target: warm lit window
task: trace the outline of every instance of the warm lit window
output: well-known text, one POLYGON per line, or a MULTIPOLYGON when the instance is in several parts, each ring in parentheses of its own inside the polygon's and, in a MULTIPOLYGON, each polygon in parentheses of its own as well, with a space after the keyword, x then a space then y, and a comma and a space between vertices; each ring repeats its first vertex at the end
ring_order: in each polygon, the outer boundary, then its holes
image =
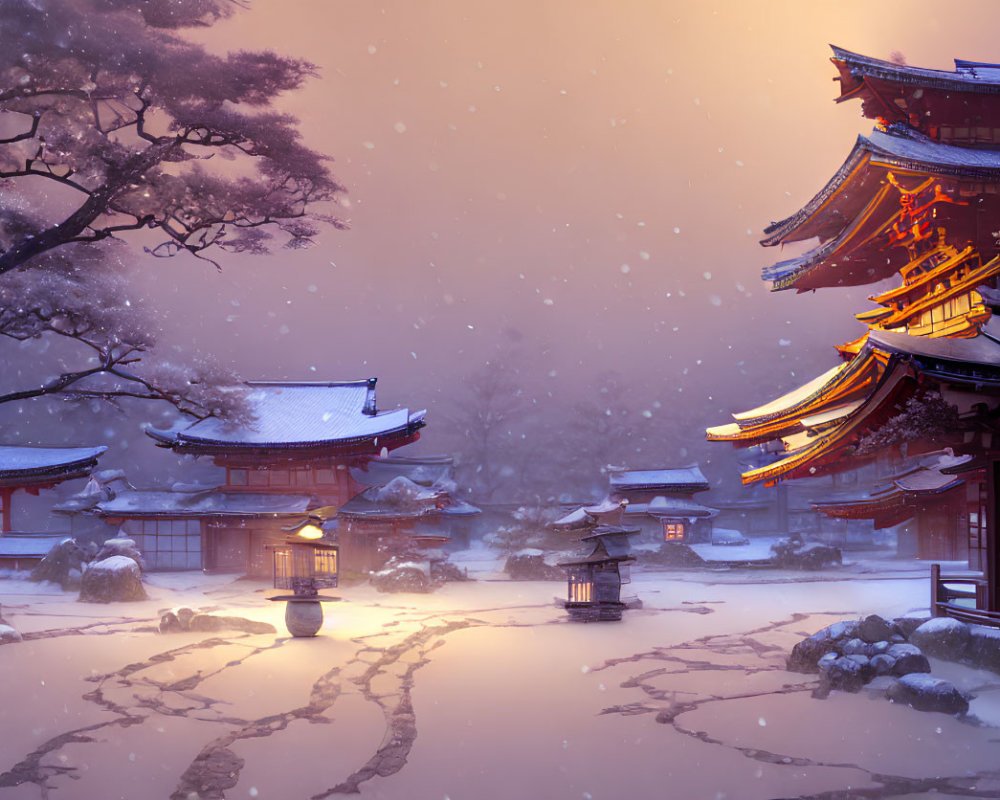
POLYGON ((593 601, 593 582, 581 575, 575 575, 570 577, 569 583, 568 600, 572 603, 589 603, 593 601))
POLYGON ((664 522, 664 541, 673 541, 682 540, 684 537, 684 524, 680 522, 664 522))

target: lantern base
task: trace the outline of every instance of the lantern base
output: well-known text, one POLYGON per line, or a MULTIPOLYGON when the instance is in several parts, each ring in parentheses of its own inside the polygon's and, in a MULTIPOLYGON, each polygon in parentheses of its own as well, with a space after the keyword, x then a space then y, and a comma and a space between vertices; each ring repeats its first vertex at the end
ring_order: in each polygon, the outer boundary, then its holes
POLYGON ((603 602, 581 603, 566 602, 565 607, 572 620, 585 622, 600 621, 621 621, 622 613, 626 606, 624 602, 603 602))
POLYGON ((286 600, 285 622, 288 632, 294 637, 305 638, 314 636, 322 629, 323 619, 322 602, 331 602, 341 599, 319 596, 306 597, 291 595, 267 598, 271 600, 286 600))

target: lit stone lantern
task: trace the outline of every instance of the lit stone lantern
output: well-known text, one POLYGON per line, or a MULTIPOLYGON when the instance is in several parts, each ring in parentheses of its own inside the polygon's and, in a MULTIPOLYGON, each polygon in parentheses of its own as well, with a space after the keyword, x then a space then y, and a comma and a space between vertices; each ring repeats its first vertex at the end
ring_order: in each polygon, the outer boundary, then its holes
POLYGON ((273 587, 292 591, 292 595, 281 595, 268 599, 286 602, 285 624, 290 634, 296 637, 306 637, 315 636, 323 625, 323 613, 321 603, 335 601, 341 599, 319 595, 318 590, 338 586, 338 546, 322 540, 324 534, 317 526, 309 524, 303 527, 283 544, 267 546, 273 555, 273 587))
POLYGON ((566 569, 568 574, 568 598, 565 606, 572 619, 584 621, 619 621, 626 604, 620 598, 622 584, 630 582, 629 569, 635 558, 631 556, 628 536, 638 534, 640 530, 600 525, 592 534, 582 537, 581 541, 594 546, 590 555, 576 560, 561 562, 560 566, 566 569))

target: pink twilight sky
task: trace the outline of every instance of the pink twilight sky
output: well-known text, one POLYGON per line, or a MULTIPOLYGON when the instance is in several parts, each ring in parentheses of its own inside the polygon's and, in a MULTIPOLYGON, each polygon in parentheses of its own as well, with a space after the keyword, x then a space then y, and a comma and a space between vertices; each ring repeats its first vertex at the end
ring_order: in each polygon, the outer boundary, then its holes
POLYGON ((820 189, 849 152, 856 135, 872 129, 856 102, 837 106, 828 42, 884 59, 897 50, 913 65, 952 69, 952 57, 1000 61, 995 2, 868 2, 806 3, 795 0, 696 2, 557 0, 477 1, 253 0, 252 8, 211 29, 190 33, 217 49, 270 49, 314 61, 321 77, 282 99, 281 108, 299 117, 307 144, 334 157, 333 171, 349 190, 342 213, 352 224, 350 232, 325 231, 313 249, 223 260, 221 274, 202 263, 156 262, 142 289, 164 310, 167 344, 214 352, 249 378, 347 379, 379 375, 381 404, 431 408, 467 375, 513 343, 527 356, 518 365, 527 391, 549 403, 572 403, 603 370, 615 369, 630 383, 664 399, 662 414, 679 400, 707 426, 800 384, 836 363, 833 346, 861 332, 851 314, 868 308, 868 288, 803 295, 769 292, 759 270, 784 254, 758 245, 762 227, 795 211, 820 189))

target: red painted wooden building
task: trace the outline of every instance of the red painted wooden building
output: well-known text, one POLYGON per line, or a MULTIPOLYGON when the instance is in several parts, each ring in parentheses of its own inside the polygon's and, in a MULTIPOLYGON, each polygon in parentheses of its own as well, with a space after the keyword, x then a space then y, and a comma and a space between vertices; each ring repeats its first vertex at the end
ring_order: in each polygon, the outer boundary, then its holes
POLYGON ((146 431, 159 445, 180 453, 209 459, 226 472, 224 485, 202 490, 126 492, 96 505, 96 512, 134 538, 153 569, 202 569, 269 575, 270 563, 266 545, 283 541, 289 527, 302 522, 310 510, 338 508, 367 487, 351 478, 351 468, 362 467, 376 457, 417 440, 424 423, 424 411, 411 412, 404 408, 382 411, 376 405, 375 378, 362 381, 338 382, 251 382, 235 390, 245 393, 248 422, 233 422, 212 418, 170 430, 146 431))

